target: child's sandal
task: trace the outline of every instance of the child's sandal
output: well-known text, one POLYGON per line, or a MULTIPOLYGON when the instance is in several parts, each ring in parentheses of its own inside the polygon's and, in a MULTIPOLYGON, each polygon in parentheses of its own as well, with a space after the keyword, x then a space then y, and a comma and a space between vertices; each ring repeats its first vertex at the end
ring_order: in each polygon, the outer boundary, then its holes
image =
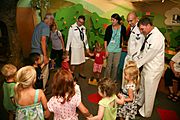
POLYGON ((172 93, 171 92, 168 96, 168 99, 172 100, 174 98, 174 94, 172 93))
POLYGON ((174 102, 178 102, 180 98, 179 96, 175 95, 171 100, 174 102))

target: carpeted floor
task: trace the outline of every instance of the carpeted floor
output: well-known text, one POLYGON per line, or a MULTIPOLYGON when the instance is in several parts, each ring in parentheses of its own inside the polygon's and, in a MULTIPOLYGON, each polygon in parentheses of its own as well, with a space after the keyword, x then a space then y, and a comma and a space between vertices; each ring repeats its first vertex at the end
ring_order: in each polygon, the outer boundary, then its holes
MULTIPOLYGON (((84 79, 78 76, 79 71, 78 68, 75 71, 75 75, 78 79, 78 83, 80 86, 81 91, 82 95, 82 101, 92 114, 95 115, 97 114, 98 106, 98 101, 102 98, 98 95, 97 94, 97 86, 90 85, 88 84, 88 80, 92 75, 92 66, 93 62, 91 60, 87 60, 85 64, 84 63, 84 68, 83 73, 85 74, 86 78, 87 79, 84 79)), ((167 95, 161 92, 157 92, 156 98, 152 115, 150 118, 144 118, 140 116, 138 116, 137 115, 136 120, 180 120, 180 101, 176 103, 174 103, 168 99, 167 100, 167 95)), ((0 120, 7 120, 7 114, 3 107, 2 102, 3 95, 2 90, 2 85, 3 81, 1 77, 0 78, 0 116, 0 120)), ((55 71, 51 71, 50 78, 47 85, 47 89, 45 93, 48 100, 51 96, 51 87, 52 77, 56 71, 54 70, 55 71)), ((79 114, 79 120, 85 120, 85 119, 79 111, 77 111, 79 114)), ((118 89, 120 85, 120 80, 118 80, 118 89)), ((51 115, 50 120, 54 119, 51 115)))

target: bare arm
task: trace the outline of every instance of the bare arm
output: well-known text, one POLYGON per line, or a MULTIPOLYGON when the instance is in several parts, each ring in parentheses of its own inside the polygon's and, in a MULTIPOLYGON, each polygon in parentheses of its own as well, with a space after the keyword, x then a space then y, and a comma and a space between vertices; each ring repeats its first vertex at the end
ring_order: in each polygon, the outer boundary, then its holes
POLYGON ((122 105, 124 104, 125 100, 124 96, 121 94, 120 93, 118 95, 119 98, 116 98, 115 100, 117 104, 122 105), (119 98, 121 98, 119 99, 119 98))
POLYGON ((49 60, 48 60, 46 48, 46 36, 42 36, 41 41, 41 45, 43 54, 43 58, 44 64, 47 64, 49 60))
POLYGON ((104 41, 104 47, 107 52, 107 41, 104 41))
POLYGON ((99 105, 98 114, 95 116, 87 119, 90 120, 102 120, 102 119, 104 115, 104 110, 105 108, 103 106, 99 105))
POLYGON ((171 69, 172 69, 173 73, 177 72, 174 70, 174 64, 175 62, 171 60, 169 64, 171 69))
POLYGON ((90 117, 91 115, 86 107, 84 106, 82 102, 81 101, 78 107, 78 108, 85 117, 90 117))
POLYGON ((94 56, 94 53, 89 52, 89 56, 94 56))
POLYGON ((125 98, 125 102, 132 102, 133 100, 134 95, 133 94, 133 90, 129 88, 128 91, 128 96, 129 97, 125 98))
POLYGON ((107 41, 104 41, 104 46, 106 53, 106 58, 108 56, 107 43, 107 41))
POLYGON ((171 69, 172 70, 174 74, 177 78, 180 77, 179 75, 180 73, 176 71, 175 72, 174 66, 175 62, 171 60, 169 64, 171 69))
POLYGON ((40 100, 42 103, 43 108, 44 110, 44 114, 45 118, 48 118, 50 115, 50 111, 48 109, 47 104, 47 100, 45 96, 43 91, 42 90, 38 90, 40 91, 40 100))

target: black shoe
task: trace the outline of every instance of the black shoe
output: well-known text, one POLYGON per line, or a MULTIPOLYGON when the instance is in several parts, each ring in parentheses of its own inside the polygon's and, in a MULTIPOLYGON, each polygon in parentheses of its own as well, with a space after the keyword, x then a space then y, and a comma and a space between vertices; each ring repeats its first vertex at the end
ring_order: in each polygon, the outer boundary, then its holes
POLYGON ((85 76, 81 74, 79 74, 79 78, 80 77, 84 79, 86 79, 86 76, 85 76))
POLYGON ((136 116, 136 118, 139 117, 141 118, 142 116, 139 112, 139 111, 138 109, 136 116))
POLYGON ((98 83, 100 80, 99 78, 96 79, 98 83))
POLYGON ((137 110, 139 113, 139 109, 143 106, 137 105, 137 106, 137 110))

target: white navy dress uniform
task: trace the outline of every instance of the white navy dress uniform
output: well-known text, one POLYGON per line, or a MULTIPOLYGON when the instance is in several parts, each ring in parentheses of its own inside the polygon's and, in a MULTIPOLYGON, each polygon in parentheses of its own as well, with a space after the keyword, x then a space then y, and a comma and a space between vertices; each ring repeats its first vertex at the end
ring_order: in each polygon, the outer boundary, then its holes
POLYGON ((151 32, 150 32, 146 41, 145 40, 144 50, 142 50, 140 54, 136 59, 137 65, 139 69, 142 65, 143 67, 141 74, 141 84, 139 93, 139 97, 140 99, 138 104, 142 106, 139 110, 139 113, 144 117, 150 117, 152 113, 154 104, 155 97, 158 85, 162 75, 164 68, 164 60, 165 42, 164 44, 165 39, 161 32, 155 27, 154 27, 151 32))
POLYGON ((143 43, 145 38, 144 37, 143 33, 142 35, 137 25, 137 22, 135 26, 133 27, 135 28, 132 28, 129 40, 128 41, 128 45, 127 50, 128 48, 128 54, 127 55, 129 56, 126 56, 130 58, 129 59, 133 60, 133 57, 135 57, 139 55, 141 47, 143 43))
POLYGON ((85 62, 85 58, 84 45, 86 49, 89 49, 86 33, 86 29, 85 26, 81 25, 83 26, 78 27, 77 23, 73 24, 69 29, 67 42, 66 47, 66 51, 70 51, 69 50, 71 46, 71 65, 78 65, 85 62), (80 34, 81 32, 81 36, 80 34))
MULTIPOLYGON (((131 27, 131 33, 128 41, 127 52, 127 56, 125 58, 124 63, 124 67, 122 68, 125 68, 125 66, 127 62, 127 61, 131 60, 135 60, 133 58, 137 57, 140 53, 140 50, 145 38, 144 36, 140 31, 138 25, 137 27, 137 22, 136 25, 133 27, 131 27)), ((122 85, 122 90, 124 87, 124 74, 123 72, 122 85)))

